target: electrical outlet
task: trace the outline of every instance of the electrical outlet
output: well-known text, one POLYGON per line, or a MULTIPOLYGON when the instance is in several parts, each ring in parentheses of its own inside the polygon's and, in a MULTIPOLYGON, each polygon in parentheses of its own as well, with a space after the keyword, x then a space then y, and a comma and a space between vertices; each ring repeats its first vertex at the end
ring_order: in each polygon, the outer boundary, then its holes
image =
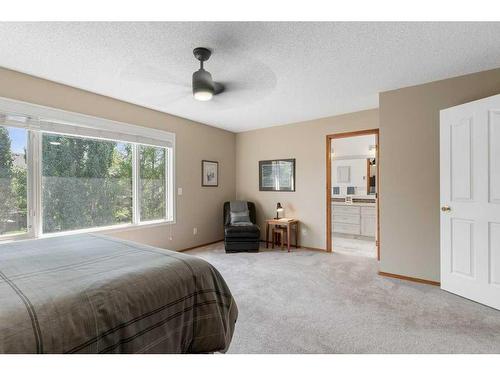
POLYGON ((193 235, 197 235, 197 227, 194 227, 193 230, 193 235))
POLYGON ((301 234, 303 235, 307 235, 307 229, 306 228, 302 228, 301 230, 301 234))
POLYGON ((183 192, 183 191, 182 187, 179 187, 178 190, 178 195, 181 196, 182 196, 183 192))

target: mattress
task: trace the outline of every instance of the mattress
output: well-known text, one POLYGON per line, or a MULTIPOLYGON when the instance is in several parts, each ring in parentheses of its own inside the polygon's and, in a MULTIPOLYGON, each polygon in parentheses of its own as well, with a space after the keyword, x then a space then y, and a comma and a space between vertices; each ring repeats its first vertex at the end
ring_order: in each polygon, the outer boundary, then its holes
POLYGON ((94 234, 81 234, 0 244, 0 353, 190 353, 225 352, 229 347, 238 313, 237 306, 222 276, 212 265, 197 257, 94 234))

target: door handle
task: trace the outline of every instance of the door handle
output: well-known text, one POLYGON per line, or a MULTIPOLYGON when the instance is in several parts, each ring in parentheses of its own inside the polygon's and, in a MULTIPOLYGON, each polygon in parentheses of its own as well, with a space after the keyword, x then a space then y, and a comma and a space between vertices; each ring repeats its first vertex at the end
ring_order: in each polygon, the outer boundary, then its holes
POLYGON ((446 205, 444 206, 442 206, 441 209, 442 212, 449 212, 451 211, 451 207, 446 205))

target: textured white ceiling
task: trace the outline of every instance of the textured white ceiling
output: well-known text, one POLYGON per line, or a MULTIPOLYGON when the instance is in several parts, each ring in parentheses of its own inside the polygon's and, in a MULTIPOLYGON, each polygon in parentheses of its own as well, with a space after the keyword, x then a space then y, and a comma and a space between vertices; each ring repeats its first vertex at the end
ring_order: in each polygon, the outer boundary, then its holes
POLYGON ((270 23, 266 22, 120 23, 49 23, 0 23, 0 66, 5 67, 152 108, 236 132, 324 117, 378 106, 378 92, 498 67, 500 63, 500 23, 270 23), (226 84, 228 90, 209 102, 196 102, 190 94, 191 74, 199 67, 191 52, 197 46, 210 47, 214 53, 205 66, 215 79, 226 84))

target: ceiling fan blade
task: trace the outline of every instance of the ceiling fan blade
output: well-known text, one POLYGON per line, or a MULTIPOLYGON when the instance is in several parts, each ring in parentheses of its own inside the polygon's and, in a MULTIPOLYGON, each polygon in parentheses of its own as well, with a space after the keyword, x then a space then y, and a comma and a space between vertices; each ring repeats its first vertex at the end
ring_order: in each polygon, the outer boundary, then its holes
POLYGON ((214 86, 214 95, 217 95, 225 91, 225 85, 219 82, 215 82, 215 81, 213 82, 214 86))
POLYGON ((166 90, 158 89, 151 91, 144 92, 137 95, 137 99, 141 102, 153 102, 161 106, 175 103, 185 98, 192 98, 192 92, 190 89, 182 88, 181 89, 171 90, 167 92, 166 90))
POLYGON ((165 85, 185 87, 190 87, 189 80, 190 82, 190 74, 186 75, 184 80, 184 76, 181 72, 178 76, 173 76, 168 70, 155 67, 154 66, 140 63, 131 63, 121 70, 119 74, 122 79, 132 82, 138 82, 153 83, 161 85, 165 85))

